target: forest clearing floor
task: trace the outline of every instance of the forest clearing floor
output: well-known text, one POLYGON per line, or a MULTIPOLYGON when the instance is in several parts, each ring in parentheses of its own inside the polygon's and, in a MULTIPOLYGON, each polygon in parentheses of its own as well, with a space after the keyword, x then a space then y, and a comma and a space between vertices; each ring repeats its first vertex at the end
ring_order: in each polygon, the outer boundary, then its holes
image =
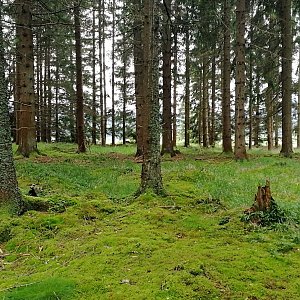
POLYGON ((48 211, 28 211, 20 217, 13 217, 4 211, 0 211, 0 299, 41 300, 52 299, 113 300, 136 299, 220 299, 285 300, 300 299, 300 154, 295 152, 293 159, 280 157, 278 151, 269 152, 263 149, 249 150, 249 161, 237 162, 217 148, 206 150, 198 147, 180 148, 181 154, 172 159, 166 155, 162 158, 162 174, 167 197, 160 197, 147 193, 137 198, 133 196, 139 186, 141 164, 134 159, 135 149, 134 145, 113 147, 92 146, 86 154, 75 154, 76 146, 68 144, 38 144, 42 155, 29 158, 16 157, 16 165, 20 189, 27 200, 48 202, 48 211), (286 215, 286 222, 266 227, 248 224, 241 221, 244 210, 252 206, 258 185, 265 183, 266 179, 270 179, 273 198, 286 215), (35 184, 42 188, 37 197, 27 196, 30 184, 35 184))

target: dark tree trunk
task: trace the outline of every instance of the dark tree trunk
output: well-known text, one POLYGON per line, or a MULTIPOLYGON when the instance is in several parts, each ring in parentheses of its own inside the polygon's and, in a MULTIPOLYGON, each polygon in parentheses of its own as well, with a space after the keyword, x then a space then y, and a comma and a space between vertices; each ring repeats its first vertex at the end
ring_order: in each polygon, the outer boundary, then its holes
POLYGON ((224 0, 224 12, 223 19, 224 33, 224 37, 223 68, 223 80, 222 103, 222 114, 223 126, 222 135, 223 151, 226 153, 232 153, 231 127, 230 102, 230 74, 231 70, 230 55, 230 9, 229 0, 224 0))
POLYGON ((75 34, 75 40, 76 62, 76 116, 77 132, 77 136, 78 152, 81 153, 86 152, 85 140, 84 127, 84 118, 83 101, 84 103, 83 94, 83 90, 82 67, 81 44, 81 40, 80 11, 79 2, 75 0, 74 7, 74 12, 75 34))
POLYGON ((143 54, 143 50, 141 46, 142 44, 142 26, 141 17, 138 12, 141 11, 141 0, 134 0, 134 8, 135 12, 134 17, 134 61, 135 83, 135 90, 136 112, 136 137, 137 147, 136 156, 142 156, 143 152, 143 138, 144 128, 142 127, 143 119, 142 121, 143 101, 142 91, 143 89, 143 77, 142 79, 143 73, 142 69, 143 54))
POLYGON ((56 48, 56 57, 55 76, 55 141, 58 142, 60 141, 60 136, 59 119, 59 89, 60 71, 58 55, 58 48, 56 48))
POLYGON ((33 46, 32 25, 32 15, 31 11, 32 7, 32 0, 16 1, 17 9, 17 25, 19 28, 18 32, 21 35, 18 37, 19 41, 18 46, 20 46, 19 53, 19 57, 20 61, 16 61, 19 66, 20 82, 19 94, 20 98, 19 127, 19 140, 18 138, 19 146, 17 152, 25 157, 29 157, 30 153, 37 152, 35 119, 35 107, 34 84, 33 46))
POLYGON ((185 60, 186 58, 185 67, 185 103, 185 112, 184 117, 185 121, 184 122, 184 147, 189 147, 190 145, 190 40, 189 27, 186 27, 185 38, 185 60))
POLYGON ((51 99, 52 101, 51 86, 51 81, 50 58, 51 50, 50 41, 48 38, 48 44, 46 49, 47 53, 47 58, 46 62, 47 68, 46 67, 47 73, 46 78, 47 100, 46 123, 47 123, 46 132, 46 138, 48 143, 51 143, 52 129, 52 104, 51 99))
POLYGON ((177 38, 178 36, 177 31, 174 27, 174 40, 173 55, 174 59, 173 66, 173 103, 172 122, 172 137, 173 147, 177 147, 177 89, 178 71, 178 61, 177 56, 178 54, 177 49, 178 45, 177 38))
MULTIPOLYGON (((10 210, 18 214, 22 213, 24 210, 24 203, 20 192, 18 186, 15 169, 13 161, 13 157, 11 139, 11 133, 9 119, 9 114, 7 92, 7 88, 6 84, 4 67, 5 63, 4 58, 4 50, 2 28, 2 24, 0 24, 0 142, 1 140, 0 147, 0 206, 6 207, 10 210)), ((0 20, 2 20, 2 1, 0 1, 0 20)), ((21 5, 18 2, 17 5, 21 5)))
POLYGON ((282 107, 282 143, 281 154, 286 157, 291 157, 293 152, 292 139, 292 116, 291 116, 292 98, 292 42, 293 44, 292 35, 291 4, 291 0, 281 0, 281 19, 282 41, 282 107))
POLYGON ((96 146, 97 140, 97 118, 96 99, 96 88, 97 90, 96 83, 96 39, 95 32, 96 28, 95 19, 96 18, 95 13, 96 6, 95 4, 95 0, 93 2, 93 30, 92 28, 93 34, 93 39, 92 44, 93 42, 92 59, 92 135, 92 144, 96 146))
POLYGON ((236 29, 237 27, 236 36, 236 71, 235 94, 235 99, 236 103, 235 112, 235 147, 234 151, 235 159, 240 160, 247 159, 247 156, 245 142, 245 79, 245 31, 245 0, 237 0, 236 9, 236 29))
POLYGON ((144 18, 142 39, 143 41, 143 80, 144 87, 143 91, 144 103, 145 105, 143 109, 143 125, 146 130, 145 134, 143 136, 143 160, 141 176, 141 182, 138 194, 151 190, 158 195, 163 193, 162 177, 161 176, 160 149, 159 140, 160 142, 159 106, 158 83, 158 62, 156 62, 158 55, 155 51, 157 47, 153 44, 153 39, 157 37, 158 26, 156 26, 156 21, 153 29, 153 11, 157 12, 153 7, 154 3, 150 0, 144 0, 144 18))
POLYGON ((203 61, 203 72, 202 79, 203 83, 202 88, 203 92, 202 103, 202 126, 203 142, 203 146, 204 148, 208 148, 209 144, 208 133, 208 101, 209 103, 208 96, 208 58, 204 56, 203 61))
POLYGON ((209 141, 210 139, 210 145, 214 147, 215 143, 215 119, 216 101, 216 59, 215 54, 212 60, 212 73, 211 77, 212 85, 211 90, 212 88, 211 105, 211 123, 210 132, 209 137, 210 135, 209 141))
POLYGON ((111 98, 112 104, 112 145, 115 145, 115 5, 115 0, 113 0, 112 5, 112 13, 113 17, 112 24, 112 79, 111 77, 112 83, 112 100, 111 98))
POLYGON ((163 45, 163 115, 162 138, 162 149, 161 154, 170 153, 171 157, 175 155, 173 147, 172 136, 172 121, 171 114, 172 116, 171 108, 172 104, 171 103, 171 53, 171 22, 170 18, 171 8, 171 0, 166 0, 164 7, 164 20, 163 37, 162 41, 163 45))

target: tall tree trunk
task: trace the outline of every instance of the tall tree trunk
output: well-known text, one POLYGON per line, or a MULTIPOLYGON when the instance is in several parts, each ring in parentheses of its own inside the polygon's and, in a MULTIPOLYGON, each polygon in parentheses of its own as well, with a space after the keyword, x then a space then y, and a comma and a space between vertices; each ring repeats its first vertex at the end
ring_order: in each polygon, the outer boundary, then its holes
POLYGON ((173 30, 174 38, 173 55, 174 59, 173 64, 173 102, 172 109, 173 107, 172 116, 172 137, 173 147, 177 147, 177 90, 178 70, 178 57, 177 59, 178 54, 178 50, 177 49, 178 45, 177 36, 178 38, 177 30, 175 27, 173 30))
POLYGON ((142 65, 143 59, 142 36, 142 24, 141 17, 139 13, 142 9, 141 0, 134 0, 134 30, 133 28, 134 36, 134 56, 135 90, 136 114, 136 137, 137 147, 136 156, 142 156, 143 152, 143 134, 145 129, 142 127, 143 119, 142 121, 143 103, 143 98, 142 94, 143 88, 143 70, 142 65))
POLYGON ((47 59, 46 63, 47 65, 46 71, 47 70, 46 84, 47 94, 47 103, 46 120, 47 125, 46 130, 46 138, 48 143, 51 143, 52 129, 52 104, 51 99, 52 101, 51 86, 51 76, 50 57, 51 52, 50 39, 48 39, 48 44, 46 49, 47 53, 47 59))
POLYGON ((102 7, 102 2, 105 0, 99 0, 98 9, 98 19, 99 46, 99 65, 100 71, 99 69, 100 79, 99 77, 100 83, 100 131, 100 135, 101 145, 104 146, 105 144, 105 125, 104 104, 104 100, 103 89, 104 91, 103 82, 103 35, 102 31, 103 29, 102 22, 103 24, 102 7))
POLYGON ((141 176, 141 182, 138 194, 143 193, 150 189, 157 194, 163 193, 163 189, 161 173, 160 152, 160 147, 159 143, 160 139, 159 108, 158 81, 158 63, 155 61, 159 54, 155 52, 156 48, 153 42, 154 38, 157 38, 158 25, 156 27, 156 21, 153 29, 153 12, 156 11, 154 1, 150 0, 145 0, 144 4, 143 35, 142 33, 143 47, 143 75, 144 82, 143 96, 145 99, 145 105, 143 111, 143 125, 148 130, 144 133, 143 150, 143 160, 141 176))
POLYGON ((171 21, 170 17, 171 9, 171 0, 165 0, 164 3, 164 23, 162 40, 163 48, 163 115, 162 138, 162 149, 161 154, 170 153, 171 157, 175 155, 173 147, 172 138, 172 121, 171 114, 172 116, 171 108, 172 110, 171 97, 171 79, 172 81, 171 72, 171 25, 171 21))
POLYGON ((216 76, 217 78, 216 71, 216 58, 215 53, 212 59, 212 66, 211 83, 212 81, 211 94, 212 92, 211 99, 211 122, 210 135, 209 133, 210 139, 209 137, 210 143, 210 145, 214 147, 215 145, 215 119, 216 101, 216 76))
POLYGON ((257 69, 256 76, 256 88, 255 86, 256 94, 255 113, 255 125, 254 130, 254 146, 257 147, 259 146, 260 125, 260 82, 261 80, 260 75, 258 70, 257 69))
POLYGON ((95 12, 96 9, 95 0, 93 0, 93 27, 92 32, 93 36, 92 45, 93 49, 92 50, 92 144, 96 146, 97 140, 97 119, 96 98, 96 88, 97 90, 96 83, 96 33, 95 35, 96 26, 95 17, 96 19, 95 12))
POLYGON ((123 101, 122 106, 122 142, 124 146, 126 143, 126 121, 127 113, 126 115, 127 99, 127 79, 128 81, 127 74, 127 58, 126 39, 126 35, 124 31, 123 36, 123 52, 122 57, 123 71, 123 75, 122 94, 123 101))
POLYGON ((202 67, 199 71, 199 80, 198 78, 199 86, 199 101, 197 110, 198 118, 198 142, 199 146, 201 146, 203 139, 203 91, 202 93, 203 87, 203 73, 204 69, 202 67))
POLYGON ((78 153, 82 153, 86 152, 85 140, 84 125, 84 109, 83 111, 84 105, 83 90, 82 67, 81 44, 81 40, 80 9, 80 1, 75 1, 74 6, 74 12, 75 34, 75 41, 76 63, 76 115, 77 135, 78 153))
POLYGON ((112 24, 112 78, 111 76, 112 84, 111 82, 112 88, 112 95, 111 99, 112 105, 112 145, 115 145, 115 13, 116 5, 115 0, 113 0, 112 5, 112 19, 113 17, 112 24))
POLYGON ((55 76, 55 141, 58 142, 60 141, 60 137, 59 118, 59 85, 60 75, 59 58, 59 54, 58 47, 56 47, 56 57, 55 76))
POLYGON ((40 33, 38 32, 36 36, 36 51, 37 55, 36 62, 36 92, 37 96, 36 101, 36 134, 37 142, 41 142, 41 122, 40 117, 41 119, 40 113, 41 93, 41 84, 42 86, 41 79, 41 71, 40 73, 42 61, 41 56, 41 45, 40 47, 41 42, 40 37, 40 33))
MULTIPOLYGON (((279 146, 279 130, 280 118, 277 113, 276 115, 275 113, 274 118, 274 127, 275 135, 274 140, 275 144, 275 148, 278 148, 279 146)), ((273 106, 275 111, 279 110, 278 109, 278 97, 277 95, 274 101, 274 106, 273 106)))
POLYGON ((298 95, 297 112, 297 148, 300 148, 300 42, 299 44, 298 50, 299 52, 299 56, 298 75, 298 95))
POLYGON ((237 0, 236 7, 236 24, 237 28, 236 33, 236 71, 235 94, 236 107, 235 110, 235 147, 234 151, 235 159, 240 160, 247 159, 247 156, 245 144, 245 78, 245 16, 245 0, 237 0))
POLYGON ((223 17, 224 37, 223 65, 223 85, 222 98, 222 116, 223 124, 222 137, 223 151, 226 153, 232 153, 231 127, 230 102, 230 75, 231 71, 230 54, 230 9, 229 0, 224 0, 224 13, 223 17))
POLYGON ((273 96, 272 92, 272 88, 270 84, 269 83, 267 88, 266 95, 266 103, 267 121, 267 140, 268 150, 271 150, 273 147, 273 117, 272 100, 273 96))
POLYGON ((48 52, 47 48, 48 44, 46 40, 44 46, 43 52, 44 50, 44 65, 42 82, 42 87, 43 93, 42 91, 43 96, 41 99, 41 141, 43 142, 47 142, 47 95, 47 71, 48 63, 47 65, 48 57, 47 59, 48 52))
MULTIPOLYGON (((249 137, 248 142, 249 146, 249 150, 252 149, 253 129, 253 51, 251 45, 249 51, 250 51, 249 58, 249 87, 248 91, 249 97, 249 137)), ((253 31, 252 26, 251 24, 250 31, 250 44, 252 44, 253 36, 253 31)))
MULTIPOLYGON (((0 147, 0 206, 4 206, 12 210, 18 214, 22 213, 24 209, 24 203, 20 192, 18 186, 15 169, 13 161, 13 157, 11 139, 11 135, 9 119, 9 114, 7 93, 7 89, 5 77, 5 72, 4 67, 5 63, 4 56, 4 48, 3 39, 2 24, 0 24, 0 142, 1 140, 0 147)), ((0 20, 2 20, 2 10, 3 8, 2 1, 0 1, 0 20)), ((17 5, 21 5, 19 2, 17 5)))
POLYGON ((190 145, 190 39, 189 28, 190 27, 186 26, 185 39, 185 89, 185 97, 184 101, 185 105, 184 124, 184 147, 189 147, 190 145))
POLYGON ((32 1, 30 0, 16 1, 17 9, 17 25, 21 28, 17 31, 21 34, 18 36, 20 49, 18 48, 20 61, 16 61, 19 65, 20 83, 20 102, 19 125, 19 146, 17 152, 25 157, 29 157, 32 152, 37 152, 35 118, 34 78, 33 51, 32 19, 31 8, 32 10, 32 1))
POLYGON ((292 93, 292 32, 291 9, 291 0, 280 0, 281 8, 281 19, 282 41, 282 143, 281 154, 286 157, 291 157, 293 152, 292 137, 292 119, 291 115, 292 97, 291 99, 292 93))
POLYGON ((103 74, 103 123, 102 142, 102 146, 106 146, 107 123, 107 118, 108 120, 107 113, 107 101, 106 82, 106 54, 105 35, 105 29, 106 25, 105 14, 105 0, 103 0, 102 3, 102 7, 101 11, 102 17, 102 31, 101 29, 102 35, 102 44, 103 48, 102 51, 103 59, 102 57, 103 68, 102 66, 103 74))
POLYGON ((203 83, 202 90, 203 88, 202 108, 202 124, 203 132, 202 130, 203 136, 203 146, 204 148, 208 148, 209 144, 208 133, 208 101, 209 103, 208 94, 208 58, 205 56, 203 59, 203 73, 202 77, 203 83))

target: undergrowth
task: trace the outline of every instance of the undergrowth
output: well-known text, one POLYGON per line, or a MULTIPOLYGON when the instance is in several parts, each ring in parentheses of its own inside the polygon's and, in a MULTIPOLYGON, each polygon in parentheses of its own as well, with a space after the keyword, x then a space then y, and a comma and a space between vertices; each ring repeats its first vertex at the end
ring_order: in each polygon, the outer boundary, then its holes
POLYGON ((195 147, 180 149, 181 153, 173 158, 163 156, 162 169, 164 185, 168 195, 161 197, 148 193, 136 198, 132 197, 139 186, 141 165, 134 159, 135 148, 131 146, 105 147, 92 146, 86 154, 76 154, 76 145, 54 144, 39 144, 42 155, 26 159, 16 157, 16 165, 21 192, 26 196, 30 185, 34 183, 42 188, 38 197, 25 197, 32 206, 22 217, 14 217, 1 210, 0 215, 0 299, 78 299, 139 299, 300 299, 299 268, 300 235, 299 230, 300 217, 299 202, 300 188, 298 184, 300 173, 300 162, 296 153, 293 159, 281 158, 278 154, 258 150, 251 152, 249 161, 236 162, 216 149, 206 151, 195 147), (240 218, 246 208, 251 206, 258 185, 265 182, 266 178, 270 179, 273 196, 280 210, 284 212, 285 222, 264 226, 242 222, 240 218), (43 207, 39 211, 35 210, 37 203, 43 207))

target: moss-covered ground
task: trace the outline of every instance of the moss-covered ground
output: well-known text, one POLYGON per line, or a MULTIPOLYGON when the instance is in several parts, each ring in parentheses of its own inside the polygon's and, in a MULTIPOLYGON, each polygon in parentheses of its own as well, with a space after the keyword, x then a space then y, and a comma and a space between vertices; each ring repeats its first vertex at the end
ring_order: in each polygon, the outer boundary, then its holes
POLYGON ((292 159, 281 158, 276 151, 253 150, 248 161, 236 162, 217 149, 205 151, 196 147, 180 149, 183 153, 173 158, 165 156, 162 163, 163 182, 167 193, 167 197, 158 197, 150 193, 134 198, 133 196, 139 185, 141 164, 134 160, 135 146, 102 147, 92 146, 86 154, 75 154, 75 145, 57 144, 47 145, 39 144, 42 155, 26 159, 16 156, 16 165, 20 188, 28 201, 44 201, 51 204, 48 211, 29 211, 19 217, 13 217, 2 211, 0 217, 0 299, 40 300, 53 299, 119 299, 253 299, 300 299, 300 156, 296 152, 292 159), (266 179, 270 179, 273 196, 279 206, 285 213, 287 219, 285 223, 266 227, 246 224, 241 221, 242 212, 252 205, 258 184, 264 184, 266 179), (37 198, 26 196, 32 182, 42 187, 37 198))

